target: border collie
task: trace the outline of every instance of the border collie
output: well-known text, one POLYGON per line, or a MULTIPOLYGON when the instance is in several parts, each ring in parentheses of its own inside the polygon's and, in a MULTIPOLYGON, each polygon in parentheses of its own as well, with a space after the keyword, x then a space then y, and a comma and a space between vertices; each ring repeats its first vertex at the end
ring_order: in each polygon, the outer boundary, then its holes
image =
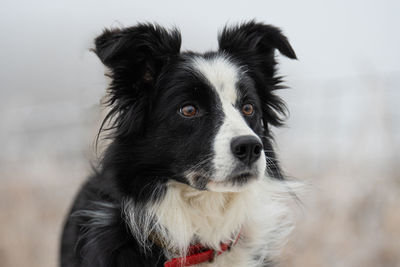
POLYGON ((106 102, 110 108, 99 132, 106 131, 111 141, 104 152, 98 168, 82 187, 66 220, 61 243, 61 267, 201 266, 271 266, 291 227, 286 199, 293 193, 291 185, 282 173, 274 152, 271 127, 282 125, 286 109, 284 103, 276 94, 276 90, 282 88, 281 80, 276 74, 275 49, 288 58, 296 59, 295 53, 287 39, 277 27, 251 21, 223 29, 218 36, 219 50, 202 53, 180 51, 181 37, 177 29, 168 30, 156 24, 140 24, 133 27, 105 30, 95 41, 94 51, 108 70, 108 75, 111 79, 106 102))

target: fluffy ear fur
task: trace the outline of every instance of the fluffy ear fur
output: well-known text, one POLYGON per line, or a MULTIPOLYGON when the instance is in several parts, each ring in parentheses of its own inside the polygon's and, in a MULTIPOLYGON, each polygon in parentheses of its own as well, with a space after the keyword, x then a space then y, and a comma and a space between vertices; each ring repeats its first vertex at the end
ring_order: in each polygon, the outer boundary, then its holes
POLYGON ((118 137, 125 137, 133 133, 141 131, 144 118, 150 105, 150 95, 158 77, 167 63, 180 52, 181 40, 181 36, 178 30, 174 29, 169 31, 157 25, 149 24, 140 24, 136 26, 122 29, 107 29, 99 36, 95 40, 95 47, 93 50, 98 56, 102 62, 110 71, 109 75, 112 80, 108 91, 109 97, 106 103, 112 107, 103 123, 102 130, 106 130, 118 128, 118 131, 113 131, 114 135, 118 133, 118 137), (105 129, 103 127, 106 122, 110 122, 111 126, 105 129))
POLYGON ((276 48, 284 55, 292 59, 296 59, 296 55, 287 38, 283 35, 279 29, 273 26, 254 22, 256 21, 250 21, 250 22, 233 27, 225 27, 219 36, 219 48, 229 53, 246 53, 255 52, 261 55, 267 56, 271 56, 276 48))
POLYGON ((266 128, 270 124, 275 126, 279 126, 283 124, 283 120, 282 115, 286 115, 286 109, 285 105, 281 99, 272 92, 283 87, 279 85, 281 81, 279 77, 275 77, 276 67, 276 62, 274 58, 274 51, 277 49, 284 55, 292 59, 298 59, 287 38, 281 32, 278 28, 253 21, 233 27, 225 27, 218 37, 220 51, 228 54, 241 65, 245 67, 247 72, 254 80, 263 105, 263 121, 266 128), (269 87, 265 88, 266 83, 269 87))

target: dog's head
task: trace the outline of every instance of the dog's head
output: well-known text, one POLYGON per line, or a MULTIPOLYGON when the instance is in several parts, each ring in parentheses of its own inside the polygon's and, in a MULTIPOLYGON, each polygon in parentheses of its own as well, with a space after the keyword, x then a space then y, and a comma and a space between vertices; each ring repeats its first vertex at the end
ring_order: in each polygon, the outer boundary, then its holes
POLYGON ((275 90, 281 88, 279 78, 275 76, 276 63, 274 55, 276 49, 289 58, 295 59, 296 56, 287 39, 277 28, 252 21, 238 26, 224 29, 219 36, 219 50, 202 54, 191 52, 180 52, 181 38, 177 30, 169 31, 157 25, 145 24, 123 29, 106 30, 95 40, 95 52, 110 71, 111 80, 108 103, 111 109, 106 119, 111 121, 113 143, 104 155, 108 165, 120 169, 119 175, 125 187, 144 187, 148 184, 173 179, 201 190, 220 191, 239 191, 245 189, 247 184, 264 176, 267 171, 271 177, 280 178, 280 171, 273 150, 271 142, 270 126, 280 126, 286 109, 280 98, 275 95, 275 90))

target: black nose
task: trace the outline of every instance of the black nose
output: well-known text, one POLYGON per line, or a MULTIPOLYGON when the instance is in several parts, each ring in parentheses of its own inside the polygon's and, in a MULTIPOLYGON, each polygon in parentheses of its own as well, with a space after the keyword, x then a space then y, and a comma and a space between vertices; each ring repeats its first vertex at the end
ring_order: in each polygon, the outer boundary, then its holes
POLYGON ((249 165, 254 162, 260 157, 263 146, 261 142, 255 137, 250 135, 246 135, 244 136, 240 136, 233 139, 231 143, 231 149, 234 156, 246 164, 249 165))

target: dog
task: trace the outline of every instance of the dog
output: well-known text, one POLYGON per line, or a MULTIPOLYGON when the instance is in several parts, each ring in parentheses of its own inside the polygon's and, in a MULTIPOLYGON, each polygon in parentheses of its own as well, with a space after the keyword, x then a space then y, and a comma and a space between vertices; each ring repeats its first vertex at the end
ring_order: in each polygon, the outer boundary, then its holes
POLYGON ((80 190, 66 220, 62 236, 60 262, 62 267, 203 266, 271 266, 291 228, 290 211, 285 200, 291 197, 294 189, 282 172, 274 151, 271 128, 281 126, 287 112, 286 105, 275 92, 283 87, 281 79, 276 73, 276 50, 290 59, 296 59, 296 54, 279 28, 254 21, 225 27, 218 35, 219 50, 202 53, 180 51, 181 35, 177 29, 166 29, 156 24, 147 23, 125 28, 107 29, 95 39, 94 52, 107 68, 110 79, 106 103, 109 109, 100 130, 110 141, 102 156, 98 166, 80 190))

